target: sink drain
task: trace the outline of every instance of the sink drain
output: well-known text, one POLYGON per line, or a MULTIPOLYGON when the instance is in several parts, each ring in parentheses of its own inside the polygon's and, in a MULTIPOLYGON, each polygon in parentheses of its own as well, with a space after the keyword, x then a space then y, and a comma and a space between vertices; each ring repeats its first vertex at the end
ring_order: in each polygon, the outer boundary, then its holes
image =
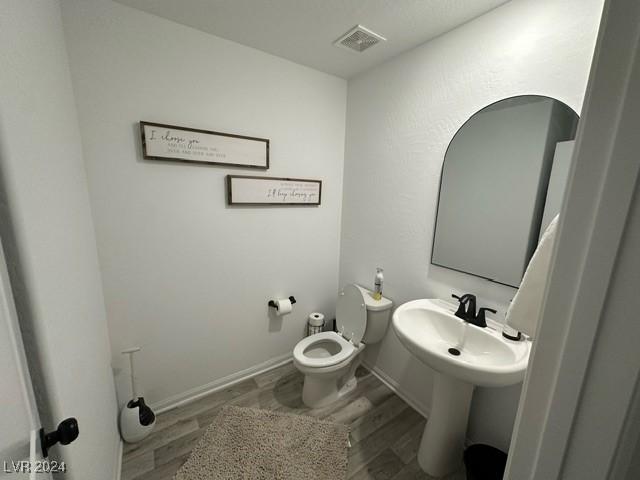
POLYGON ((452 348, 454 347, 450 348, 449 347, 448 351, 451 355, 458 356, 462 353, 456 348, 452 348))

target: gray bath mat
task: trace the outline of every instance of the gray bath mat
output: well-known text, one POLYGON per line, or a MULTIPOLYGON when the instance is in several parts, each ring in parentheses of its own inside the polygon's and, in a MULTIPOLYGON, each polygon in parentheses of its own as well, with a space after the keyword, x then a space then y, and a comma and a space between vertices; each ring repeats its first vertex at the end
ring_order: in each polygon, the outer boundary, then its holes
POLYGON ((176 473, 175 480, 234 480, 238 479, 257 480, 345 480, 347 471, 348 426, 320 421, 315 418, 233 406, 225 406, 203 435, 186 462, 176 473))

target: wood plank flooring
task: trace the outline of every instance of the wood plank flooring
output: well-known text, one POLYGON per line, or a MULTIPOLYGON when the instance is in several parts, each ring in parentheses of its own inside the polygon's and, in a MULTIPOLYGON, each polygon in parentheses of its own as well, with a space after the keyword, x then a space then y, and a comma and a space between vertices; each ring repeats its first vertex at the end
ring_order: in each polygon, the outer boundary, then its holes
MULTIPOLYGON (((278 368, 159 415, 154 432, 142 442, 137 444, 125 444, 123 461, 122 480, 171 480, 178 469, 186 460, 201 435, 225 404, 296 413, 351 425, 348 473, 348 478, 355 480, 428 480, 432 478, 422 472, 416 461, 416 452, 426 420, 363 367, 357 371, 358 385, 354 391, 329 407, 318 409, 309 409, 302 403, 301 396, 303 376, 289 363, 278 368)), ((451 476, 446 480, 464 480, 465 476, 462 470, 451 476)))

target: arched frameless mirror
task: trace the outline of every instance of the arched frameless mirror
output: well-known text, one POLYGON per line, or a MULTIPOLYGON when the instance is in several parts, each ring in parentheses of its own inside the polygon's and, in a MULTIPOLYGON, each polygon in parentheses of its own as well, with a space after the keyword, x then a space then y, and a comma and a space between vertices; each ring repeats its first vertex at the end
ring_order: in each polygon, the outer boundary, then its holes
POLYGON ((543 96, 527 95, 508 98, 494 103, 480 110, 462 125, 448 146, 443 165, 431 260, 433 264, 475 275, 510 286, 518 287, 530 258, 544 229, 559 211, 564 191, 579 117, 569 106, 555 99, 543 96))

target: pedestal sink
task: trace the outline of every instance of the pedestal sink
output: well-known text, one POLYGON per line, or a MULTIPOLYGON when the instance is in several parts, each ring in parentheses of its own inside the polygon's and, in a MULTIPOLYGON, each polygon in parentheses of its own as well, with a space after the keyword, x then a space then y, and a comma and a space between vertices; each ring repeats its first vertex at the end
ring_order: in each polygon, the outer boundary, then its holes
POLYGON ((393 315, 393 329, 403 345, 416 357, 436 372, 432 397, 431 413, 424 431, 418 453, 418 461, 423 470, 430 475, 437 477, 445 476, 457 470, 461 464, 472 394, 475 386, 494 387, 516 384, 523 380, 529 357, 531 345, 530 340, 512 341, 503 337, 498 324, 488 321, 487 328, 481 328, 463 321, 454 315, 455 306, 442 300, 422 299, 408 302, 397 308, 393 315))

